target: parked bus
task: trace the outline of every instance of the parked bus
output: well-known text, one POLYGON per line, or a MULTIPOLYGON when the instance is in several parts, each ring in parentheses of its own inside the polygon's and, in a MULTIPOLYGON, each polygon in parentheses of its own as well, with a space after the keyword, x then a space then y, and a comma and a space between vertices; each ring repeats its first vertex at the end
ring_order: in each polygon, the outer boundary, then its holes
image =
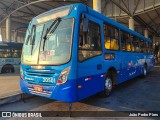
POLYGON ((32 94, 49 98, 66 102, 73 102, 78 101, 102 91, 104 95, 110 95, 113 87, 115 85, 141 75, 146 76, 147 74, 153 67, 152 41, 138 33, 129 29, 128 28, 101 14, 82 4, 75 4, 54 9, 39 15, 37 17, 33 18, 28 27, 22 52, 22 55, 20 71, 20 82, 21 90, 25 93, 32 94))
POLYGON ((1 42, 0 45, 0 73, 18 72, 19 71, 21 56, 22 45, 24 44, 20 43, 13 43, 15 42, 5 43, 1 42))

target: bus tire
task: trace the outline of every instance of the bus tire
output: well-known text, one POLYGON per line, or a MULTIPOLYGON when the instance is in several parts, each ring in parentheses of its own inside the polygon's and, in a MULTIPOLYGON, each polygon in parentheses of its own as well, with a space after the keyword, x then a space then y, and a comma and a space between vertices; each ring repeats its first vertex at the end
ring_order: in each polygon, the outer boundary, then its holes
POLYGON ((104 84, 104 89, 103 93, 104 97, 106 97, 110 96, 113 88, 113 72, 108 72, 110 73, 107 73, 104 84))
POLYGON ((13 73, 14 71, 14 67, 11 65, 6 65, 4 66, 3 67, 1 73, 13 73))
POLYGON ((143 67, 142 77, 145 78, 146 78, 147 74, 147 65, 145 63, 143 67))

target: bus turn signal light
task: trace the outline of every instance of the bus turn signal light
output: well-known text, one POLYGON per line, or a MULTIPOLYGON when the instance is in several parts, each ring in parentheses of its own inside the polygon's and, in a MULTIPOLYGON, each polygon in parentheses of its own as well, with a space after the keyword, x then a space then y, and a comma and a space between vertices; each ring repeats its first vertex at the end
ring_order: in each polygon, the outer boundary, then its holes
POLYGON ((82 85, 78 85, 79 90, 81 87, 82 89, 82 85))
POLYGON ((59 77, 56 85, 64 84, 67 80, 68 79, 68 75, 70 70, 70 67, 69 67, 65 69, 61 72, 61 73, 59 77))

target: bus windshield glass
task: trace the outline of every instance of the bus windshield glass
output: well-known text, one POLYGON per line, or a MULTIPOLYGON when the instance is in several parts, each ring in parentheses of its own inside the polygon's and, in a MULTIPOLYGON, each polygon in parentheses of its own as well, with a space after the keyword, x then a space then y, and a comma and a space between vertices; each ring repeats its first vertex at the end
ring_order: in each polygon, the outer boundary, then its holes
POLYGON ((31 29, 27 31, 26 36, 24 47, 23 46, 22 62, 27 64, 31 64, 50 65, 58 65, 63 64, 69 61, 70 60, 71 52, 72 37, 73 31, 73 18, 69 18, 71 19, 62 19, 59 21, 55 22, 55 24, 53 24, 54 20, 49 22, 42 23, 38 25, 33 25, 31 29))

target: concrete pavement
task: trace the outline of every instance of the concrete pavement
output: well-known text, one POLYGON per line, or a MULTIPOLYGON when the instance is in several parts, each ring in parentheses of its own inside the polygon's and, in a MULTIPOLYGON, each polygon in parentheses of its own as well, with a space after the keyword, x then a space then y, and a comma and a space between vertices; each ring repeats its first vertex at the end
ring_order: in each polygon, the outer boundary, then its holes
POLYGON ((21 92, 19 84, 19 73, 3 73, 5 74, 0 74, 0 105, 1 105, 13 102, 18 101, 22 99, 22 97, 25 98, 30 97, 29 95, 23 94, 21 92))
POLYGON ((10 96, 14 94, 20 93, 19 80, 19 74, 17 73, 3 73, 5 74, 0 74, 0 98, 2 98, 10 96))

